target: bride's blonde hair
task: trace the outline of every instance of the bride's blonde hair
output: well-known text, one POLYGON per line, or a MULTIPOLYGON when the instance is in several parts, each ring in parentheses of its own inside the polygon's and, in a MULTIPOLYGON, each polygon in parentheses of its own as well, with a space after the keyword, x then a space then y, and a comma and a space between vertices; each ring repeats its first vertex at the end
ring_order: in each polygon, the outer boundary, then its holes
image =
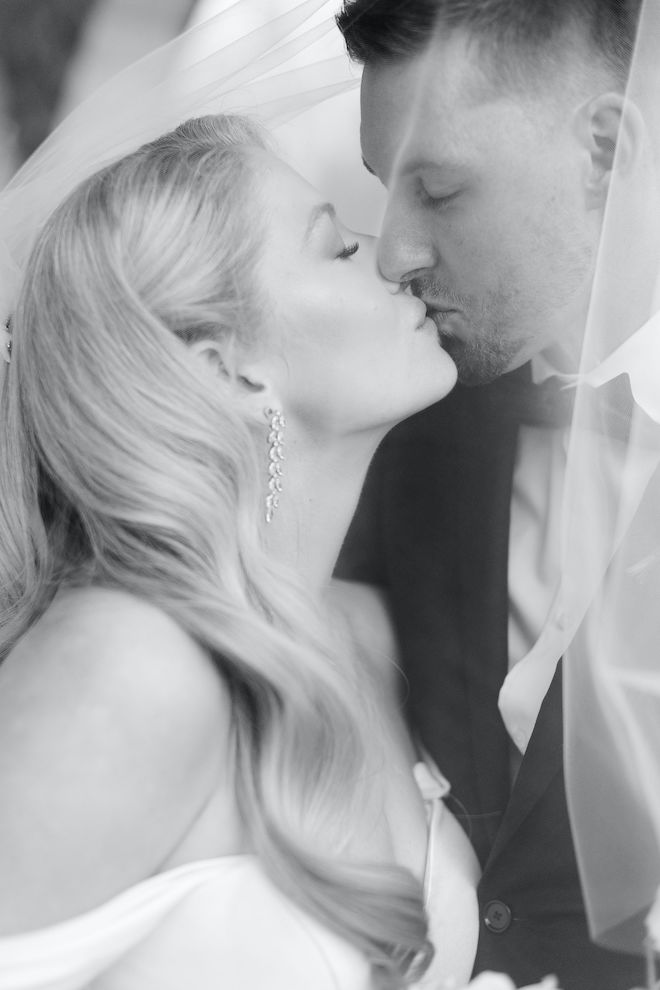
POLYGON ((368 955, 379 986, 397 988, 412 978, 415 958, 422 968, 430 953, 419 884, 403 869, 355 860, 347 848, 365 807, 382 797, 372 755, 378 751, 377 716, 370 711, 360 678, 331 641, 324 622, 291 573, 275 566, 261 547, 266 473, 265 423, 247 422, 221 377, 211 380, 185 345, 208 337, 238 347, 254 344, 267 333, 267 303, 258 289, 261 227, 256 191, 254 149, 265 147, 260 132, 244 118, 219 116, 190 121, 85 181, 53 214, 34 247, 13 321, 12 359, 2 389, 0 467, 0 660, 48 605, 59 585, 92 583, 123 589, 160 606, 208 650, 232 695, 239 803, 248 831, 266 870, 285 893, 368 955))

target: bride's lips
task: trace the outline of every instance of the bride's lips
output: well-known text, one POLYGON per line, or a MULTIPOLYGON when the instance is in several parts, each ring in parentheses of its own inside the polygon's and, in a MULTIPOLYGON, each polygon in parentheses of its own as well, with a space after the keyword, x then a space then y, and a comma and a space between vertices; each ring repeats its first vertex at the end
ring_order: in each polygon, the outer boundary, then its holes
POLYGON ((431 310, 427 310, 427 307, 423 300, 418 297, 413 297, 418 306, 417 325, 414 327, 416 332, 420 331, 433 332, 439 345, 442 347, 442 336, 439 326, 434 318, 434 314, 431 310))
POLYGON ((417 322, 414 329, 418 330, 422 328, 428 317, 427 308, 424 302, 416 297, 412 297, 412 302, 413 300, 417 312, 416 315, 417 322))
POLYGON ((440 307, 432 303, 427 303, 420 297, 416 297, 424 308, 424 313, 422 318, 416 329, 434 329, 437 337, 438 342, 442 347, 444 339, 449 336, 453 336, 451 328, 445 326, 445 322, 452 314, 457 313, 457 309, 440 307))

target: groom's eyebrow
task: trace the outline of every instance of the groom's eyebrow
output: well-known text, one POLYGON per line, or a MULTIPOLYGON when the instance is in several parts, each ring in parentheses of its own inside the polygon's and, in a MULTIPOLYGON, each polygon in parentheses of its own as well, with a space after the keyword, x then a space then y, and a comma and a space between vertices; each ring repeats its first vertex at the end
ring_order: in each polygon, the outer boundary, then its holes
MULTIPOLYGON (((449 175, 459 171, 462 167, 451 161, 426 159, 419 158, 405 163, 405 167, 399 172, 399 175, 408 175, 418 171, 429 170, 445 173, 449 175)), ((372 175, 378 178, 377 174, 364 157, 362 157, 362 163, 365 169, 372 175)))
POLYGON ((435 174, 440 178, 452 181, 460 177, 467 177, 470 173, 469 166, 464 163, 453 161, 450 159, 431 159, 420 157, 406 162, 400 174, 403 176, 415 175, 417 173, 424 173, 435 174))
POLYGON ((304 235, 303 242, 306 243, 309 239, 315 227, 324 217, 328 217, 333 222, 336 218, 336 211, 334 205, 329 202, 324 202, 316 205, 312 209, 309 216, 304 235))

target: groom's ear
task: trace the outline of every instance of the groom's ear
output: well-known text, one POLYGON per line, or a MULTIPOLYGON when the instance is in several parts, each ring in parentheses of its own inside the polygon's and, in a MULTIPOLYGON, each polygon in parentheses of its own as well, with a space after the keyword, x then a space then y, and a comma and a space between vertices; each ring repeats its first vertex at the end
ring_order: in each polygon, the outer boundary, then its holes
POLYGON ((584 185, 587 209, 604 209, 616 154, 617 168, 625 172, 633 165, 639 147, 641 120, 635 107, 628 103, 624 116, 625 97, 620 92, 606 92, 590 100, 579 108, 575 116, 576 134, 584 152, 584 185))

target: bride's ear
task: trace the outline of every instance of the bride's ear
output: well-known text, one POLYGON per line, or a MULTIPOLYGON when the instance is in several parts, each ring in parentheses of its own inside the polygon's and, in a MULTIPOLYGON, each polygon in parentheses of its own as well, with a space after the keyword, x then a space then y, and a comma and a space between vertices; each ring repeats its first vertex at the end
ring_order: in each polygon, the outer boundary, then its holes
POLYGON ((228 379, 231 377, 229 372, 228 363, 223 352, 223 348, 218 341, 208 338, 195 340, 187 346, 189 353, 195 357, 207 373, 211 376, 219 376, 228 379))
POLYGON ((220 377, 233 385, 236 396, 243 406, 254 407, 254 412, 260 414, 264 407, 280 408, 281 404, 269 368, 268 361, 245 355, 241 356, 236 348, 229 345, 229 351, 226 344, 210 339, 194 341, 189 346, 190 351, 204 366, 210 375, 220 377))
POLYGON ((619 92, 605 92, 590 100, 578 109, 575 119, 577 137, 583 149, 585 165, 584 184, 587 208, 592 209, 603 209, 606 201, 616 156, 617 169, 624 172, 632 168, 638 156, 642 135, 643 122, 636 108, 619 92))
POLYGON ((267 366, 262 364, 258 361, 238 361, 235 370, 235 379, 240 395, 240 401, 243 407, 249 407, 257 418, 262 417, 264 409, 269 408, 281 409, 282 405, 279 395, 267 366))

